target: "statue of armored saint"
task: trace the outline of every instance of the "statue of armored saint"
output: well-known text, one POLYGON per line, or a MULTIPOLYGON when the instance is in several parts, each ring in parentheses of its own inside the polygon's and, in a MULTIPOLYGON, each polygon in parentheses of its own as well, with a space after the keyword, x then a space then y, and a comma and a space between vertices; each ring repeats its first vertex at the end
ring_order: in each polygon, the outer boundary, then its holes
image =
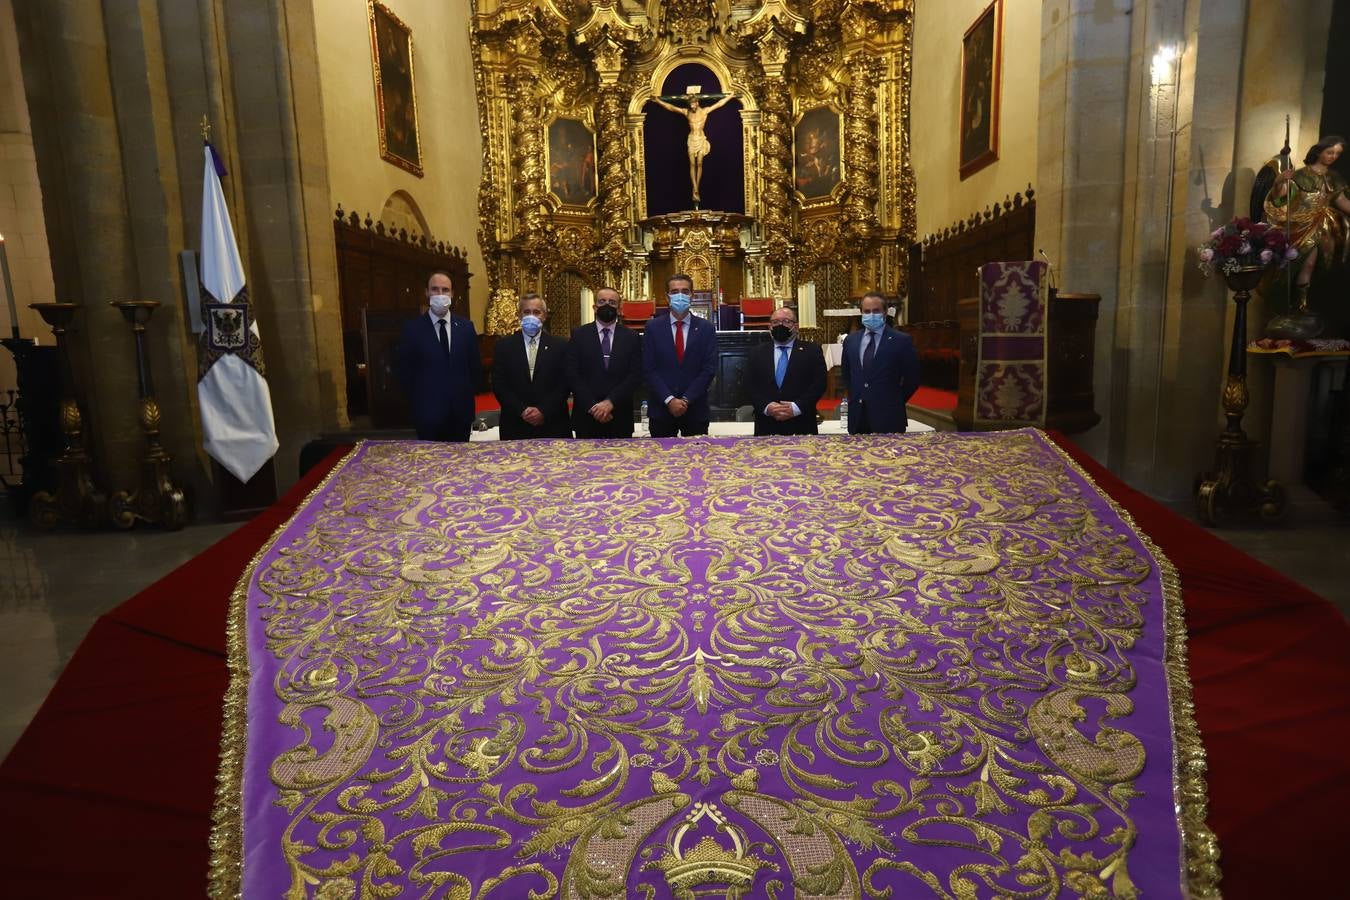
POLYGON ((734 98, 733 94, 722 95, 712 106, 703 107, 700 102, 700 94, 691 91, 682 97, 654 97, 653 100, 661 107, 686 117, 689 125, 689 133, 687 142, 692 188, 692 198, 696 206, 700 199, 700 185, 704 158, 710 153, 711 145, 705 133, 706 122, 710 113, 723 106, 734 98), (686 99, 688 103, 687 109, 666 101, 686 99))

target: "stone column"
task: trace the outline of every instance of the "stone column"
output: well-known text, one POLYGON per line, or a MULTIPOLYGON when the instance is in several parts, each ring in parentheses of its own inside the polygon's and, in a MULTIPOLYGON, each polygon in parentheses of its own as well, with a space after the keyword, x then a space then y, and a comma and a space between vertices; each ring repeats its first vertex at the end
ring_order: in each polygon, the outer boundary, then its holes
POLYGON ((321 431, 345 425, 345 388, 336 274, 312 5, 301 0, 215 0, 224 27, 235 125, 233 139, 248 218, 236 217, 236 232, 248 227, 253 237, 245 267, 262 334, 279 440, 278 473, 283 485, 294 479, 300 448, 321 431))
POLYGON ((1116 352, 1113 323, 1117 304, 1127 128, 1126 115, 1130 83, 1131 17, 1121 2, 1094 3, 1089 0, 1049 0, 1042 8, 1036 224, 1036 246, 1048 255, 1057 272, 1058 285, 1065 290, 1097 293, 1102 297, 1097 335, 1095 392, 1103 423, 1078 439, 1100 460, 1111 462, 1106 450, 1115 404, 1111 389, 1116 352))
POLYGON ((110 50, 102 6, 74 0, 55 0, 49 3, 21 3, 14 8, 18 35, 58 300, 79 303, 69 344, 70 358, 83 405, 86 432, 105 485, 134 484, 142 442, 136 422, 135 363, 118 314, 106 301, 134 298, 139 286, 113 84, 110 50))
MULTIPOLYGON (((0 0, 0 234, 4 235, 16 298, 21 334, 28 339, 38 334, 45 342, 50 333, 37 313, 26 307, 31 302, 54 302, 55 294, 29 114, 22 75, 12 0, 0 0)), ((13 360, 8 352, 0 351, 0 391, 16 388, 13 360)), ((8 304, 0 307, 0 335, 10 337, 8 304)))
POLYGON ((200 0, 190 3, 109 0, 104 4, 61 0, 16 8, 25 87, 34 118, 34 138, 58 298, 82 303, 71 348, 86 389, 94 448, 113 490, 134 484, 141 443, 135 424, 135 367, 118 313, 105 302, 111 299, 158 300, 165 305, 147 337, 164 413, 164 443, 175 458, 176 476, 198 496, 198 512, 208 512, 213 491, 200 439, 196 408, 196 341, 187 328, 179 252, 199 245, 202 160, 200 122, 205 114, 215 126, 213 140, 230 170, 224 185, 270 365, 268 373, 281 446, 277 459, 278 482, 283 487, 294 479, 299 450, 307 439, 344 423, 343 365, 312 6, 304 0, 200 0))

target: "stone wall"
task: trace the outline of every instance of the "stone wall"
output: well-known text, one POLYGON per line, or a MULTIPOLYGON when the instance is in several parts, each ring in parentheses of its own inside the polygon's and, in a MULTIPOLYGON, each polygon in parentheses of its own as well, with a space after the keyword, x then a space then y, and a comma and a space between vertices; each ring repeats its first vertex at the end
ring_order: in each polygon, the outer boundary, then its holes
MULTIPOLYGON (((1219 279, 1205 279, 1198 270, 1195 249, 1217 225, 1246 212, 1253 174, 1283 141, 1283 114, 1292 113, 1299 159, 1316 132, 1330 0, 1278 0, 1240 5, 1224 0, 1044 0, 1042 12, 1037 241, 1058 262, 1061 287, 1102 294, 1097 342, 1095 389, 1104 422, 1081 439, 1086 448, 1137 487, 1166 498, 1186 497, 1196 473, 1210 466, 1220 422, 1220 399, 1232 318, 1232 301, 1219 279)), ((1246 431, 1259 440, 1267 426, 1260 408, 1261 373, 1253 371, 1253 409, 1246 431)), ((1265 320, 1257 304, 1250 329, 1254 336, 1265 320)))

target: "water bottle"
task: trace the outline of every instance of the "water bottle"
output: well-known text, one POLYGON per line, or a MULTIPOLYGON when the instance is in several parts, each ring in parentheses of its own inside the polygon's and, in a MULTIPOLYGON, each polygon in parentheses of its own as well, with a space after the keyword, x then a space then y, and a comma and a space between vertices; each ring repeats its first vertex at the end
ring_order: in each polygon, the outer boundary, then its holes
POLYGON ((645 433, 648 429, 648 402, 643 400, 640 407, 639 419, 642 431, 645 433))
POLYGON ((842 399, 838 407, 838 416, 840 424, 840 428, 841 432, 847 433, 848 429, 848 404, 847 399, 842 399))

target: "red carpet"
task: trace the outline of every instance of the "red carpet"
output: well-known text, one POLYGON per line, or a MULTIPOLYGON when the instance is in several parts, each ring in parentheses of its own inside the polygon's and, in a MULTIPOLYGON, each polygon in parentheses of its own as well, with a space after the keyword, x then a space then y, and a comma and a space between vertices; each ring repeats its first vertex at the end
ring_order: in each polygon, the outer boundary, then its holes
MULTIPOLYGON (((7 897, 89 896, 188 897, 204 893, 225 671, 223 625, 229 593, 250 557, 340 457, 335 452, 269 510, 101 619, 82 643, 28 730, 0 768, 0 844, 7 897)), ((1179 569, 1186 602, 1197 716, 1209 756, 1210 822, 1223 848, 1223 891, 1228 898, 1325 897, 1340 895, 1341 811, 1350 808, 1350 781, 1344 748, 1350 740, 1350 626, 1333 606, 1123 484, 1061 437, 1057 439, 1167 553, 1179 569)))
POLYGON ((910 400, 909 404, 930 410, 948 412, 954 410, 957 405, 957 393, 953 391, 948 391, 924 386, 920 386, 910 400))

